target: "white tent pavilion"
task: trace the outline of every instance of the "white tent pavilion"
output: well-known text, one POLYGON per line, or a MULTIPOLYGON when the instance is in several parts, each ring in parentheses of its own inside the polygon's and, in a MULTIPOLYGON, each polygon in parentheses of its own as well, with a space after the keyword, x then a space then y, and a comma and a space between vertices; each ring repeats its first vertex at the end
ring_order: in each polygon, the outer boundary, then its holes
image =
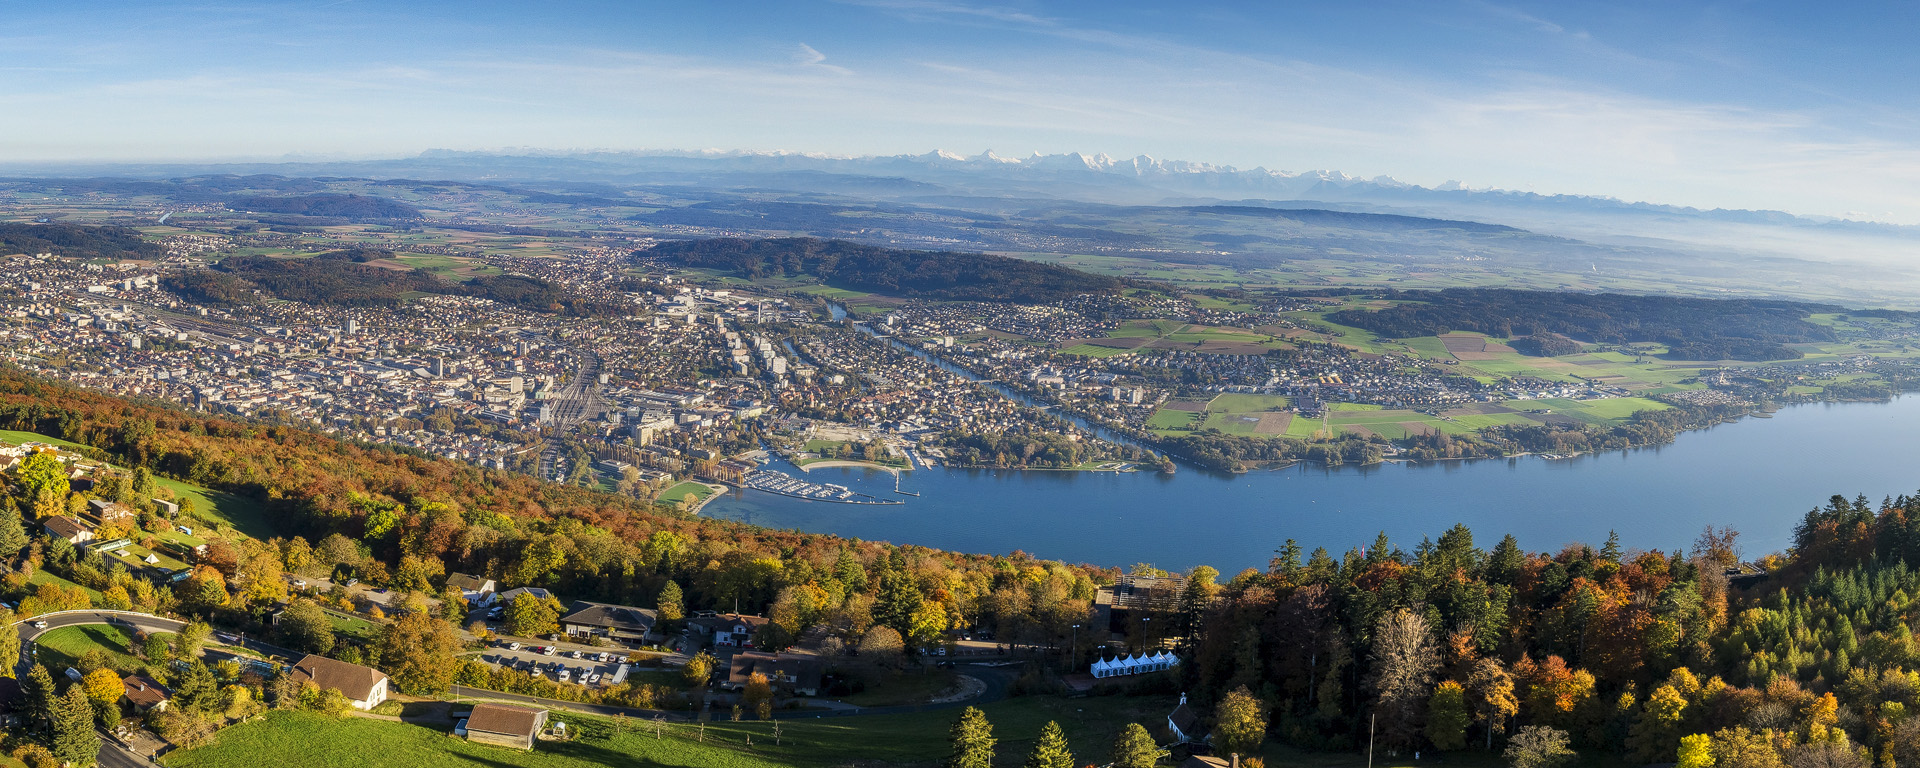
POLYGON ((1090 666, 1090 672, 1094 678, 1102 678, 1134 675, 1149 672, 1171 669, 1179 664, 1178 658, 1169 652, 1163 650, 1151 655, 1142 653, 1127 657, 1122 657, 1111 660, 1097 660, 1090 666))

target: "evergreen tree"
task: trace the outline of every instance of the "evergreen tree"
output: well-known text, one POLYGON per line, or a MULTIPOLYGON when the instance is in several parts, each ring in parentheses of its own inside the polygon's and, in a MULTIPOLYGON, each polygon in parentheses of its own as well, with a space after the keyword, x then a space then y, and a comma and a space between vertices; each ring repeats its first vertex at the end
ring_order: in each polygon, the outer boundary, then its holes
POLYGON ((881 578, 880 587, 872 613, 876 623, 892 628, 904 638, 913 636, 913 617, 923 601, 923 596, 911 576, 901 569, 889 569, 881 578))
MULTIPOLYGON (((5 660, 0 666, 0 677, 14 678, 16 666, 13 662, 20 658, 20 640, 18 632, 13 629, 12 624, 17 619, 10 609, 0 606, 0 660, 5 660)), ((0 515, 10 514, 0 510, 0 515)))
POLYGON ((1158 762, 1161 751, 1146 728, 1138 723, 1128 723, 1116 738, 1110 758, 1114 768, 1152 768, 1158 762))
POLYGON ((31 726, 37 729, 44 729, 52 720, 59 701, 58 694, 52 675, 43 664, 34 664, 22 684, 22 695, 25 706, 24 712, 31 726))
POLYGON ((172 701, 174 706, 186 711, 199 713, 211 710, 217 703, 217 683, 205 663, 194 658, 179 674, 173 685, 172 701))
POLYGON ((996 740, 992 735, 991 725, 982 711, 976 707, 968 706, 950 730, 950 743, 952 747, 952 754, 946 762, 946 768, 991 768, 996 740))
POLYGON ((51 725, 49 735, 49 747, 54 756, 63 762, 78 766, 85 766, 93 764, 97 756, 99 745, 94 729, 95 710, 82 686, 74 685, 69 687, 65 695, 60 698, 51 725))
POLYGON ((1501 584, 1513 584, 1526 560, 1526 555, 1519 547, 1517 540, 1510 533, 1502 539, 1489 556, 1485 572, 1489 582, 1501 584))
POLYGON ((1049 721, 1043 728, 1025 763, 1025 768, 1076 768, 1073 757, 1063 730, 1056 721, 1049 721))
POLYGON ((852 592, 864 592, 868 584, 868 574, 864 566, 851 550, 841 548, 834 567, 834 576, 852 592))
POLYGON ((0 509, 0 560, 11 561, 30 541, 25 531, 20 516, 10 509, 0 509))

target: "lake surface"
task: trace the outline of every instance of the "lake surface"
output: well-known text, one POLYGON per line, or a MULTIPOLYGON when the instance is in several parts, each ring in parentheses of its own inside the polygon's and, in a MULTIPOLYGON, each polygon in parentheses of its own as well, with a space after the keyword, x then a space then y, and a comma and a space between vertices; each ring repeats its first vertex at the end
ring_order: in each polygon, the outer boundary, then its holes
POLYGON ((1306 465, 1234 476, 1211 475, 1183 466, 1177 475, 923 468, 903 475, 902 488, 922 496, 896 496, 890 473, 858 468, 819 469, 806 474, 778 460, 767 468, 907 503, 895 506, 859 506, 801 500, 755 491, 735 491, 707 505, 702 514, 763 525, 978 553, 1024 551, 1046 559, 1124 566, 1142 561, 1173 570, 1208 563, 1229 575, 1247 567, 1264 567, 1273 550, 1289 538, 1339 554, 1367 544, 1382 530, 1406 550, 1458 522, 1469 525, 1484 548, 1511 532, 1530 550, 1554 550, 1572 541, 1600 544, 1615 529, 1627 547, 1669 549, 1689 545, 1704 525, 1734 526, 1749 557, 1785 547, 1799 518, 1835 493, 1879 499, 1920 489, 1920 396, 1881 404, 1812 404, 1683 435, 1672 445, 1552 461, 1536 458, 1330 468, 1306 465))

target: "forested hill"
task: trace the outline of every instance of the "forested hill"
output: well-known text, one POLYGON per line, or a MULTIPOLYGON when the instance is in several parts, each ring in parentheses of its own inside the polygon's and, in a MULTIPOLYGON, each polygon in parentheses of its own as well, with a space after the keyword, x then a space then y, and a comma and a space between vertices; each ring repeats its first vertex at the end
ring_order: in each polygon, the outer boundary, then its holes
POLYGON ((421 211, 413 206, 382 197, 345 194, 317 193, 297 196, 247 196, 232 198, 227 203, 229 208, 238 211, 352 219, 407 219, 421 217, 421 211))
MULTIPOLYGON (((1314 750, 1357 751, 1371 744, 1392 751, 1544 750, 1546 757, 1621 755, 1632 765, 1676 763, 1701 768, 1920 766, 1920 648, 1912 637, 1920 606, 1920 498, 1831 499, 1795 528, 1792 554, 1762 557, 1767 574, 1746 576, 1736 531, 1709 528, 1687 551, 1637 551, 1612 538, 1599 547, 1571 544, 1555 552, 1526 551, 1512 535, 1489 541, 1458 525, 1410 550, 1381 537, 1341 554, 1284 541, 1267 567, 1226 578, 1202 565, 1140 609, 1120 648, 1094 627, 1097 587, 1117 581, 1119 571, 1035 560, 1025 555, 974 556, 680 516, 636 500, 419 454, 348 444, 299 428, 251 423, 108 396, 0 369, 0 428, 40 432, 84 444, 91 455, 255 500, 275 530, 237 538, 187 513, 213 540, 187 581, 157 589, 113 569, 93 550, 27 539, 22 515, 51 516, 98 493, 129 493, 126 482, 107 482, 71 497, 63 474, 22 473, 0 497, 0 560, 24 562, 0 581, 0 594, 28 618, 70 601, 187 615, 295 644, 313 642, 261 619, 286 597, 283 570, 352 571, 369 585, 406 594, 441 594, 456 571, 584 599, 686 612, 717 608, 769 616, 753 644, 779 651, 812 634, 832 638, 821 646, 914 654, 981 627, 1029 658, 1026 690, 1060 687, 1047 672, 1106 646, 1119 653, 1170 648, 1182 664, 1109 691, 1187 693, 1221 749, 1251 754, 1267 738, 1314 750), (27 574, 43 570, 101 593, 28 585, 27 574)), ((431 696, 449 684, 507 685, 453 647, 413 650, 394 629, 375 642, 340 634, 335 655, 380 666, 408 693, 431 696), (417 654, 441 654, 442 673, 421 674, 417 654)), ((544 682, 522 691, 632 707, 690 700, 668 689, 612 686, 596 692, 544 682)), ((1512 760, 1517 765, 1569 765, 1546 758, 1512 760)))
POLYGON ((0 255, 51 253, 65 257, 123 259, 150 259, 164 255, 161 246, 142 240, 138 232, 128 228, 112 226, 92 226, 61 223, 41 224, 15 223, 0 223, 0 255))
POLYGON ((1833 330, 1807 320, 1812 313, 1845 311, 1842 307, 1784 301, 1709 299, 1493 289, 1462 288, 1437 291, 1392 292, 1386 298, 1412 302, 1377 310, 1349 309, 1327 315, 1329 320, 1395 338, 1429 336, 1454 331, 1471 331, 1506 338, 1559 334, 1582 340, 1610 344, 1649 342, 1669 345, 1672 358, 1692 360, 1777 360, 1801 358, 1801 353, 1785 344, 1836 341, 1833 330))
POLYGON ((640 254, 664 259, 681 266, 724 270, 749 278, 772 276, 812 276, 833 287, 904 297, 999 302, 1048 303, 1087 293, 1116 294, 1125 284, 1120 279, 1014 258, 977 253, 889 249, 845 241, 808 238, 749 239, 720 238, 664 243, 640 254))
POLYGON ((256 301, 256 289, 268 296, 307 304, 355 307, 398 305, 413 293, 480 297, 527 309, 583 316, 619 315, 631 310, 627 305, 599 303, 592 299, 571 295, 547 280, 517 275, 480 276, 466 282, 445 281, 427 271, 390 269, 371 263, 393 259, 394 253, 379 250, 351 249, 304 259, 282 259, 254 256, 236 256, 222 260, 212 269, 169 273, 163 280, 163 286, 196 302, 219 305, 247 304, 256 301))

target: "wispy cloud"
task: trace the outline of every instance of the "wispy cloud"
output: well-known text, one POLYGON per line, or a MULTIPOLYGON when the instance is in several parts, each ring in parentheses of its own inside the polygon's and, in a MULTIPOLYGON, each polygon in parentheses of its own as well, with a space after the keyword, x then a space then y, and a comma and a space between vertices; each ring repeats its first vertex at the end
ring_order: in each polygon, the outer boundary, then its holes
POLYGON ((799 66, 820 69, 842 75, 851 75, 851 71, 842 67, 825 63, 827 58, 823 53, 804 43, 799 43, 792 55, 792 61, 799 66))

